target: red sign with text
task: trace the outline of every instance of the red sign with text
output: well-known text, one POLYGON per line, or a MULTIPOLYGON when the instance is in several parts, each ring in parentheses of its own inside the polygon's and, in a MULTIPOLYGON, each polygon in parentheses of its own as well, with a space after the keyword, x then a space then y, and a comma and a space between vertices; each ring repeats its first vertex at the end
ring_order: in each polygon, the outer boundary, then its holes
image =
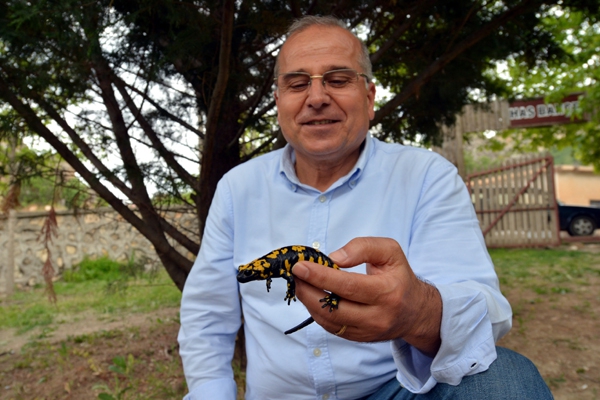
POLYGON ((579 118, 573 118, 574 111, 579 108, 579 98, 583 94, 573 94, 566 97, 559 103, 545 103, 543 98, 513 101, 509 105, 509 112, 510 128, 556 125, 583 121, 579 118))

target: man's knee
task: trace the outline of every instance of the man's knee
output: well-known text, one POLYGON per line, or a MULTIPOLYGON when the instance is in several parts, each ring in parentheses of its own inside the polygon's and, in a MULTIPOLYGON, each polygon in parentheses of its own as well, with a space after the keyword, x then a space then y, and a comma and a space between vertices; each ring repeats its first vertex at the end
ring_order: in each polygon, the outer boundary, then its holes
POLYGON ((487 371, 474 375, 465 377, 460 385, 456 387, 458 396, 452 396, 449 398, 470 399, 480 398, 491 399, 553 399, 551 392, 534 364, 527 358, 520 354, 505 348, 497 347, 498 359, 492 363, 487 371))
POLYGON ((437 384, 430 392, 420 395, 413 394, 402 388, 396 379, 389 382, 376 393, 367 399, 372 400, 474 400, 478 399, 495 400, 548 400, 553 399, 551 392, 534 364, 524 356, 506 348, 496 347, 498 357, 490 366, 488 370, 478 374, 464 377, 458 386, 441 383, 437 384))

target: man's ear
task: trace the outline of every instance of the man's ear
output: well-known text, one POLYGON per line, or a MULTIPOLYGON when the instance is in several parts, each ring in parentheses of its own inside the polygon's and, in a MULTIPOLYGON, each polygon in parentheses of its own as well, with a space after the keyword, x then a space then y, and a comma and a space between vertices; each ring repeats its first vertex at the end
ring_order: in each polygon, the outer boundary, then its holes
POLYGON ((278 94, 278 90, 276 89, 273 93, 276 102, 277 114, 277 120, 279 124, 279 119, 278 104, 279 98, 278 94))
POLYGON ((376 88, 374 83, 370 81, 367 91, 368 104, 368 108, 369 120, 373 120, 375 112, 374 111, 374 101, 376 92, 376 88))

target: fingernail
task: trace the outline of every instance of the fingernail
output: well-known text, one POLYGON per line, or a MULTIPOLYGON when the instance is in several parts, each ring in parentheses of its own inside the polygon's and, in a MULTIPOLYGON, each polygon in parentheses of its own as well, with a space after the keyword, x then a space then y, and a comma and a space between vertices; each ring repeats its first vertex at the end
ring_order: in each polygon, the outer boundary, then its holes
POLYGON ((341 263, 345 260, 346 260, 348 256, 345 250, 343 248, 333 252, 330 254, 330 258, 337 263, 341 263))
POLYGON ((302 279, 304 279, 308 278, 309 274, 309 269, 305 266, 302 264, 297 263, 299 264, 295 264, 292 270, 292 273, 296 276, 302 279))

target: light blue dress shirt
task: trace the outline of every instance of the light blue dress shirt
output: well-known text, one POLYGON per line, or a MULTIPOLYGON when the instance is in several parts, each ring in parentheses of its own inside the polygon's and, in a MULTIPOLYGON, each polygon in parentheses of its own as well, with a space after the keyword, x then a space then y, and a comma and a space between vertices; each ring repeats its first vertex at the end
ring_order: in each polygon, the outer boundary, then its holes
MULTIPOLYGON (((231 366, 235 339, 243 312, 247 352, 246 399, 355 399, 369 394, 395 376, 405 388, 416 393, 426 393, 438 382, 458 385, 463 376, 485 371, 495 358, 495 341, 511 328, 511 308, 503 296, 466 188, 453 166, 440 156, 427 150, 381 142, 368 135, 363 150, 353 170, 323 193, 299 182, 294 171, 294 152, 289 146, 249 161, 228 172, 219 183, 208 217, 200 252, 184 287, 181 309, 180 352, 189 389, 186 399, 236 399, 236 389, 231 366), (402 340, 380 343, 357 343, 329 334, 316 323, 288 336, 282 333, 310 316, 301 302, 285 303, 286 281, 274 278, 269 294, 264 280, 239 285, 236 279, 237 267, 280 247, 297 244, 313 246, 328 254, 341 247, 354 238, 363 236, 391 237, 401 245, 416 275, 436 286, 442 297, 441 347, 435 358, 429 358, 402 340)), ((364 264, 349 270, 364 273, 364 264)))

